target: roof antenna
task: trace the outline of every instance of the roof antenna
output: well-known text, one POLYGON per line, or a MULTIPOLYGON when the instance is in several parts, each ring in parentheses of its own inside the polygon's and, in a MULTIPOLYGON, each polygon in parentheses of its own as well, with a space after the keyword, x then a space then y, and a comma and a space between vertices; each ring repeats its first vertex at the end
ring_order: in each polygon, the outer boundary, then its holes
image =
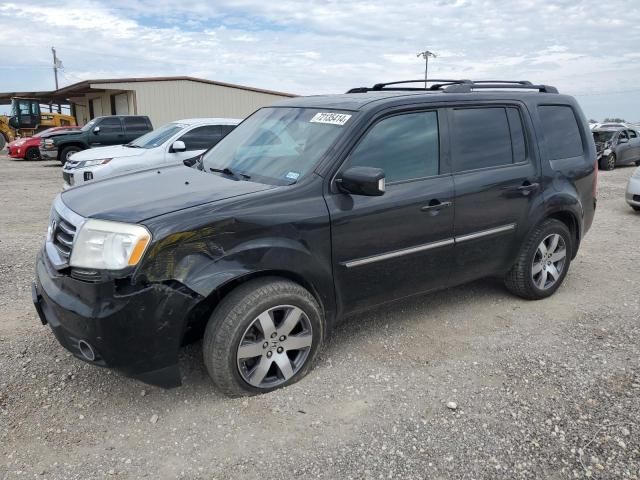
POLYGON ((425 77, 424 88, 427 89, 428 69, 428 61, 429 57, 436 58, 437 58, 437 54, 428 50, 424 50, 426 51, 420 52, 417 54, 417 58, 422 56, 425 60, 425 77))

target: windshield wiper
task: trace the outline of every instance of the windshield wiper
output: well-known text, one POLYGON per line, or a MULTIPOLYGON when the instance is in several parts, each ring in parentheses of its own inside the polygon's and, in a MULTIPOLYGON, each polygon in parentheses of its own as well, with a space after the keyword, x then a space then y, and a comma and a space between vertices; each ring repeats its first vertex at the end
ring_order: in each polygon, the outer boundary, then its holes
POLYGON ((227 167, 221 169, 210 167, 209 170, 216 173, 221 173, 232 177, 236 179, 236 180, 240 180, 240 176, 247 180, 251 178, 251 176, 247 174, 240 172, 235 172, 229 168, 227 167))
POLYGON ((135 148, 143 148, 138 145, 136 145, 132 143, 128 143, 123 145, 124 147, 135 148))

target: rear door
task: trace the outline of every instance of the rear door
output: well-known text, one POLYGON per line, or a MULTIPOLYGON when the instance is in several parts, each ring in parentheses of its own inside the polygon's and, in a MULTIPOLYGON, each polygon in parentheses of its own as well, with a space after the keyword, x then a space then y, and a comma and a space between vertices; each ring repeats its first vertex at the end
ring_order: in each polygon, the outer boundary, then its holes
POLYGON ((124 142, 122 143, 128 143, 145 134, 150 131, 149 126, 145 118, 141 117, 131 116, 124 116, 123 119, 125 131, 124 142))
POLYGON ((126 143, 124 135, 124 131, 121 118, 119 117, 105 117, 95 126, 100 128, 98 132, 91 131, 89 134, 89 143, 91 147, 114 145, 126 143))
POLYGON ((633 149, 627 131, 621 130, 618 135, 617 144, 615 148, 616 155, 618 164, 624 164, 628 163, 632 160, 633 156, 633 149))
POLYGON ((340 171, 353 166, 366 166, 382 168, 386 175, 386 193, 376 197, 345 194, 334 190, 325 196, 331 219, 333 266, 336 294, 345 313, 412 294, 446 286, 453 252, 453 182, 444 158, 440 133, 446 125, 438 110, 427 110, 394 113, 375 121, 368 129, 345 159, 340 171))
POLYGON ((452 157, 453 180, 456 194, 455 203, 454 237, 456 242, 454 276, 458 283, 490 275, 503 270, 512 256, 515 248, 516 231, 520 228, 527 228, 529 212, 534 204, 541 200, 540 175, 539 163, 529 149, 524 126, 524 111, 517 105, 488 105, 473 107, 457 107, 449 109, 451 153, 452 157))
POLYGON ((630 155, 629 162, 636 162, 640 160, 640 137, 637 131, 629 129, 627 132, 629 138, 630 148, 630 155))

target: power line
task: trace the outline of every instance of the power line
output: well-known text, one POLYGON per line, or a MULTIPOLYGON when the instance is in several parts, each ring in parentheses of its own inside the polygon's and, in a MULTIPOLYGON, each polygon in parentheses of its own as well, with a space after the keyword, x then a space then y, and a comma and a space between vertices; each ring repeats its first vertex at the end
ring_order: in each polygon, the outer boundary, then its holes
POLYGON ((597 96, 614 94, 618 94, 633 93, 640 92, 640 89, 631 89, 630 90, 610 91, 604 92, 600 92, 578 93, 572 93, 571 95, 578 97, 587 96, 597 96))

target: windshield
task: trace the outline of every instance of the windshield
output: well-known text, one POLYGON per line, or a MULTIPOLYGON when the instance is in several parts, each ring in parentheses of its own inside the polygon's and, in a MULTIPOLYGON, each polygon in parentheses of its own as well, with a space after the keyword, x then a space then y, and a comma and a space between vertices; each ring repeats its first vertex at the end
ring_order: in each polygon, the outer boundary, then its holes
POLYGON ((612 139, 613 136, 615 135, 616 131, 597 131, 593 132, 593 134, 594 139, 595 143, 604 143, 612 139))
POLYGON ((274 108, 260 109, 241 124, 205 155, 202 161, 205 171, 239 174, 244 178, 279 185, 285 185, 294 183, 312 170, 319 160, 338 137, 353 114, 346 112, 330 111, 306 108, 274 108))
POLYGON ((148 149, 160 146, 177 133, 184 129, 187 125, 175 123, 169 123, 130 142, 127 146, 129 146, 148 149))
POLYGON ((80 130, 84 132, 87 131, 91 130, 96 123, 96 120, 98 119, 93 119, 90 121, 81 128, 80 130))

